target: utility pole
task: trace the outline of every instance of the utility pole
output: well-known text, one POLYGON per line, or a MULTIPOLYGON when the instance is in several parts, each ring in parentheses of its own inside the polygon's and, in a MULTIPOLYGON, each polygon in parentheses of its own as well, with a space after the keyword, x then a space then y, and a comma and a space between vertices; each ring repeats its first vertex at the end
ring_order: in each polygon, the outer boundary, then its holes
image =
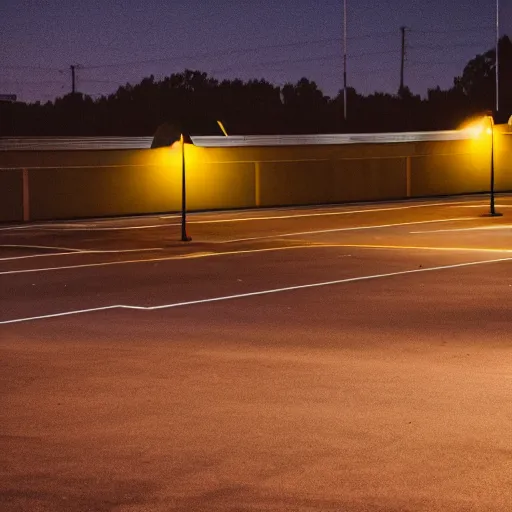
POLYGON ((72 85, 72 94, 75 94, 76 90, 76 82, 75 71, 76 67, 75 65, 71 65, 70 67, 71 71, 72 85))
POLYGON ((344 20, 343 43, 343 75, 344 85, 343 89, 344 93, 344 120, 347 121, 347 4, 346 0, 344 0, 343 6, 344 10, 344 20))
POLYGON ((401 32, 401 61, 400 78, 400 82, 399 93, 402 93, 404 89, 404 69, 405 61, 406 45, 405 40, 406 28, 407 27, 403 26, 400 28, 401 32))
POLYGON ((499 6, 499 0, 496 0, 496 59, 495 69, 496 75, 496 112, 500 111, 499 110, 499 48, 500 30, 499 15, 500 11, 499 6))

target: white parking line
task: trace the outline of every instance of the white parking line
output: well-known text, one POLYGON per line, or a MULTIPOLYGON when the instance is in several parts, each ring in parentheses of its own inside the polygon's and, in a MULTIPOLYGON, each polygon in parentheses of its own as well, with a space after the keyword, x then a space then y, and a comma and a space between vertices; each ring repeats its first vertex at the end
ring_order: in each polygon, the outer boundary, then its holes
MULTIPOLYGON (((30 255, 12 257, 0 258, 0 261, 13 261, 25 259, 64 256, 88 255, 95 254, 115 254, 147 252, 155 252, 165 250, 162 248, 143 248, 137 249, 115 250, 89 250, 67 249, 61 248, 69 252, 55 253, 50 253, 30 255)), ((10 246, 13 247, 38 247, 36 246, 10 246)), ((0 246, 1 248, 6 246, 0 246)))
POLYGON ((474 218, 462 217, 461 218, 441 219, 423 221, 419 221, 399 223, 376 225, 339 228, 323 230, 319 230, 269 235, 268 236, 252 237, 236 239, 220 241, 214 243, 222 244, 246 241, 262 240, 267 239, 276 239, 284 237, 300 236, 304 236, 328 233, 377 229, 396 227, 411 225, 416 225, 433 223, 454 222, 475 220, 474 218))
POLYGON ((22 323, 31 321, 48 319, 94 312, 98 312, 115 309, 124 309, 144 311, 153 311, 218 302, 293 291, 323 287, 397 276, 436 271, 460 268, 480 265, 512 261, 512 257, 491 260, 471 262, 402 271, 364 276, 292 286, 224 296, 213 297, 209 298, 148 307, 142 306, 120 305, 115 305, 56 313, 51 314, 0 321, 0 325, 22 323))
MULTIPOLYGON (((194 220, 194 216, 198 216, 202 214, 189 213, 189 224, 195 224, 224 223, 269 220, 291 219, 293 218, 357 214, 378 212, 395 211, 442 206, 452 206, 485 207, 487 203, 482 203, 482 200, 475 200, 471 201, 458 201, 436 202, 377 208, 368 208, 356 210, 330 211, 324 211, 329 210, 347 208, 347 205, 343 205, 328 207, 321 207, 313 208, 319 213, 299 213, 291 215, 280 215, 258 216, 224 219, 202 220, 194 220), (469 206, 468 203, 478 203, 472 206, 469 206)), ((42 223, 17 226, 1 227, 0 231, 26 230, 37 229, 44 231, 107 231, 153 229, 157 228, 179 226, 179 223, 173 224, 160 224, 129 226, 113 226, 102 227, 98 225, 102 222, 123 222, 120 220, 109 219, 94 223, 89 223, 85 224, 83 220, 76 223, 46 224, 42 223)), ((167 216, 159 216, 160 219, 175 219, 180 217, 180 215, 171 215, 167 216)), ((205 215, 234 215, 229 212, 217 213, 212 213, 210 212, 205 215)), ((300 207, 290 207, 289 210, 300 209, 300 207)))
MULTIPOLYGON (((144 220, 144 218, 130 217, 120 219, 118 218, 107 218, 92 222, 90 220, 77 220, 73 222, 58 222, 52 221, 36 223, 31 223, 1 227, 0 231, 6 231, 27 230, 48 228, 51 230, 57 230, 68 228, 73 228, 86 230, 90 228, 95 228, 100 227, 100 224, 117 223, 125 223, 139 219, 144 220)), ((181 215, 171 215, 166 218, 180 218, 181 215)), ((155 220, 156 215, 146 217, 151 220, 155 220)), ((158 224, 158 226, 163 225, 168 225, 166 224, 158 224)), ((129 225, 127 228, 132 229, 129 225)), ((117 226, 111 226, 114 228, 117 226)))
MULTIPOLYGON (((190 253, 182 255, 176 255, 168 257, 108 262, 102 262, 87 264, 53 267, 7 271, 0 272, 0 275, 8 275, 77 269, 118 265, 155 262, 168 261, 180 259, 188 259, 206 256, 217 256, 269 251, 282 250, 285 248, 265 248, 267 249, 245 250, 224 252, 198 253, 190 253)), ((261 237, 256 237, 215 242, 215 244, 224 244, 245 241, 268 239, 278 239, 282 237, 290 237, 298 235, 312 235, 325 233, 385 228, 408 225, 431 223, 472 220, 471 218, 465 218, 446 219, 382 225, 344 228, 283 234, 279 235, 272 235, 261 237)), ((83 251, 75 254, 82 254, 101 253, 100 251, 83 251)), ((288 247, 285 249, 292 249, 303 248, 305 245, 288 247)), ((128 250, 126 252, 137 252, 140 250, 128 250)), ((150 250, 163 250, 161 249, 147 249, 150 250)))
POLYGON ((31 273, 78 269, 119 265, 143 263, 153 263, 180 260, 193 259, 207 257, 216 257, 268 252, 274 252, 288 250, 294 250, 308 248, 312 248, 331 247, 326 245, 321 246, 309 244, 308 245, 290 246, 243 250, 219 252, 202 252, 188 253, 180 255, 176 255, 165 257, 134 260, 128 260, 96 263, 43 268, 14 270, 0 272, 0 275, 11 275, 31 273))
POLYGON ((54 318, 65 316, 73 315, 92 312, 103 311, 111 309, 116 309, 123 308, 126 306, 118 305, 112 305, 114 306, 109 306, 97 308, 93 308, 80 310, 77 310, 46 315, 30 317, 4 321, 0 321, 0 325, 19 323, 36 320, 54 318))
MULTIPOLYGON (((327 216, 336 216, 356 214, 405 210, 409 209, 430 207, 435 206, 452 205, 457 203, 450 202, 448 203, 434 203, 415 205, 410 205, 397 207, 373 208, 358 210, 349 210, 330 212, 308 213, 304 213, 289 215, 279 215, 265 216, 247 217, 226 219, 208 220, 197 221, 195 220, 189 220, 189 224, 210 224, 221 223, 242 222, 268 220, 276 220, 297 218, 327 216)), ((485 206, 478 204, 477 207, 485 206)), ((464 204, 467 202, 461 203, 459 204, 464 204)))
POLYGON ((65 227, 53 226, 49 225, 47 226, 37 227, 38 231, 46 231, 79 232, 107 231, 116 231, 139 230, 163 228, 176 226, 180 226, 180 224, 160 224, 156 225, 127 226, 117 227, 113 226, 111 227, 65 227))
POLYGON ((54 246, 30 245, 12 244, 1 244, 0 248, 29 249, 33 249, 37 250, 40 249, 47 250, 51 250, 66 251, 71 253, 76 252, 81 252, 81 250, 79 249, 62 247, 54 246))
POLYGON ((37 229, 42 227, 46 227, 50 225, 52 225, 48 223, 44 223, 46 224, 30 224, 18 225, 3 227, 0 228, 0 231, 12 231, 37 229))
MULTIPOLYGON (((488 203, 484 203, 486 204, 470 205, 466 205, 460 206, 458 207, 469 208, 478 208, 488 206, 488 203)), ((498 208, 511 208, 512 206, 512 205, 502 204, 496 204, 495 207, 498 208)))
POLYGON ((410 234, 434 233, 452 232, 475 231, 496 230, 500 230, 505 229, 510 230, 512 227, 512 225, 500 225, 496 226, 482 226, 467 228, 461 228, 445 229, 435 230, 415 231, 411 231, 410 234))
POLYGON ((0 261, 14 261, 28 259, 38 258, 45 257, 49 257, 66 256, 79 254, 81 253, 71 252, 65 252, 61 253, 57 253, 29 255, 13 257, 10 257, 0 258, 0 261))

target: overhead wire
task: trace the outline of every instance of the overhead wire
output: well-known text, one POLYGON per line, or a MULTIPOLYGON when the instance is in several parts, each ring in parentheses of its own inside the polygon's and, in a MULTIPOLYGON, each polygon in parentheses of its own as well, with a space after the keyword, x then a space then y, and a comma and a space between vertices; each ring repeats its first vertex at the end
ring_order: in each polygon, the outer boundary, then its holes
MULTIPOLYGON (((343 40, 340 36, 335 38, 328 38, 305 40, 287 43, 264 45, 235 49, 230 49, 213 52, 205 52, 188 55, 178 55, 130 61, 115 62, 82 66, 82 69, 98 69, 142 65, 167 62, 175 62, 179 60, 198 60, 213 57, 239 55, 256 52, 269 49, 284 49, 318 44, 339 43, 343 40)), ((359 40, 387 36, 394 36, 396 33, 389 31, 357 35, 349 38, 351 40, 359 40)))
POLYGON ((471 48, 482 47, 484 43, 475 41, 476 42, 466 42, 447 44, 432 44, 408 45, 408 49, 414 50, 415 49, 419 50, 423 49, 432 50, 445 50, 448 48, 471 48))
MULTIPOLYGON (((113 68, 133 67, 154 64, 183 61, 199 61, 213 57, 244 55, 261 52, 268 50, 299 48, 306 46, 338 44, 342 41, 341 37, 313 39, 278 44, 260 45, 243 48, 228 49, 214 52, 205 52, 186 55, 169 55, 155 58, 84 65, 77 67, 82 72, 79 79, 81 83, 121 85, 122 81, 88 78, 82 74, 83 72, 113 68)), ((433 36, 445 34, 483 32, 491 29, 491 25, 478 25, 480 26, 448 30, 412 28, 407 31, 418 37, 415 43, 407 46, 407 50, 411 52, 425 50, 435 51, 450 48, 474 48, 481 47, 485 44, 477 41, 442 44, 423 42, 422 36, 433 36)), ((255 68, 285 66, 311 62, 327 62, 340 59, 339 52, 334 54, 321 55, 297 59, 289 58, 247 63, 248 64, 231 65, 224 68, 213 70, 209 73, 224 73, 241 70, 248 66, 255 68)), ((68 68, 58 68, 35 65, 0 65, 0 69, 7 70, 23 70, 55 72, 63 73, 70 72, 68 68)), ((390 50, 364 51, 349 54, 351 60, 357 60, 373 56, 399 54, 400 49, 397 43, 397 48, 390 50)), ((347 37, 351 41, 397 37, 397 31, 383 31, 356 35, 347 37)), ((456 61, 444 62, 408 61, 408 66, 456 64, 456 61)), ((50 81, 31 82, 41 85, 50 81)))
POLYGON ((413 27, 412 26, 410 30, 416 34, 433 35, 446 34, 461 33, 465 32, 468 33, 472 33, 476 31, 481 31, 492 30, 494 27, 491 25, 479 25, 479 26, 463 28, 459 29, 437 30, 419 30, 413 27))

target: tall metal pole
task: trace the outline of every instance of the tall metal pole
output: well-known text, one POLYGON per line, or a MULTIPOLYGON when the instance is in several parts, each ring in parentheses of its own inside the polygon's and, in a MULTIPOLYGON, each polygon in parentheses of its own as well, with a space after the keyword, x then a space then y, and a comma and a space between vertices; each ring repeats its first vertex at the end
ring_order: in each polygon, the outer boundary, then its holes
POLYGON ((494 141, 495 136, 494 127, 494 120, 492 114, 490 114, 486 117, 490 125, 490 135, 491 139, 490 144, 491 153, 490 172, 490 209, 489 213, 482 215, 485 217, 499 217, 503 215, 502 213, 496 212, 495 205, 495 174, 494 141))
POLYGON ((347 121, 347 2, 348 1, 344 0, 343 4, 344 12, 344 23, 343 46, 343 69, 344 91, 344 120, 347 121))
POLYGON ((490 182, 491 180, 490 187, 490 213, 493 217, 496 215, 495 206, 494 177, 494 122, 492 117, 490 117, 491 133, 491 169, 490 182))
POLYGON ((499 42, 500 34, 499 13, 500 9, 499 8, 499 0, 496 0, 496 63, 495 67, 496 75, 496 112, 500 111, 499 110, 499 42))
POLYGON ((401 32, 401 59, 400 78, 400 82, 399 91, 400 95, 403 92, 404 88, 404 75, 405 53, 405 34, 406 28, 407 27, 403 26, 400 28, 401 32))
POLYGON ((76 86, 75 73, 76 66, 75 65, 71 65, 70 67, 71 71, 72 85, 72 94, 75 94, 76 90, 76 86))
POLYGON ((185 154, 185 146, 184 137, 185 136, 181 135, 181 139, 182 167, 182 210, 181 214, 182 218, 181 227, 181 239, 184 243, 192 240, 187 234, 186 227, 186 177, 185 154))

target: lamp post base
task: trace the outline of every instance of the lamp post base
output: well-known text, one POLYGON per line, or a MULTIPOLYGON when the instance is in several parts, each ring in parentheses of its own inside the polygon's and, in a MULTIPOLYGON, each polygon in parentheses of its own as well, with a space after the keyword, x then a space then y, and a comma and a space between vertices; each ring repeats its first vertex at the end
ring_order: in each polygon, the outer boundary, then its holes
POLYGON ((498 212, 489 212, 481 215, 481 217, 499 217, 503 216, 503 214, 498 212))

